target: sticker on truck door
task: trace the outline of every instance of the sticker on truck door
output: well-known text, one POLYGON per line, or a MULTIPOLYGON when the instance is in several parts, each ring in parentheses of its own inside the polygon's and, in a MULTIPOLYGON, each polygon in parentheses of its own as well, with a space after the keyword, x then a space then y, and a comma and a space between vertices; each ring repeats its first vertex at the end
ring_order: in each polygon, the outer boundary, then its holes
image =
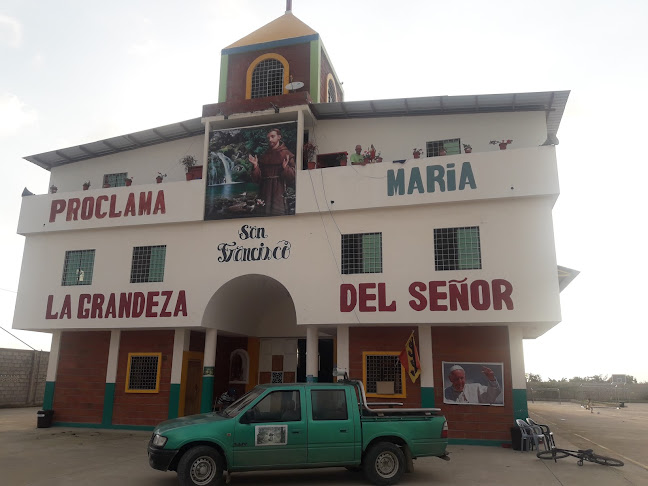
POLYGON ((255 426, 255 446, 272 446, 287 445, 287 425, 273 425, 271 426, 265 425, 255 426))

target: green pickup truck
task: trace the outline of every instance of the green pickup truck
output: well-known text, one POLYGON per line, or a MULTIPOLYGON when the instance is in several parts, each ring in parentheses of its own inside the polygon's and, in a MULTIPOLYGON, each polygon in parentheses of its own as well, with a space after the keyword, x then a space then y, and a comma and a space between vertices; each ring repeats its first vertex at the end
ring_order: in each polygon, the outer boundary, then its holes
POLYGON ((371 408, 366 399, 362 382, 345 380, 336 384, 314 383, 259 385, 222 411, 179 418, 160 423, 155 429, 148 445, 148 456, 151 467, 164 471, 177 471, 181 486, 207 486, 221 484, 223 476, 238 471, 305 468, 340 467, 364 471, 368 480, 377 485, 397 484, 404 472, 413 471, 413 459, 426 456, 436 456, 447 460, 447 422, 436 408, 401 408, 396 404, 377 404, 396 408, 371 408))

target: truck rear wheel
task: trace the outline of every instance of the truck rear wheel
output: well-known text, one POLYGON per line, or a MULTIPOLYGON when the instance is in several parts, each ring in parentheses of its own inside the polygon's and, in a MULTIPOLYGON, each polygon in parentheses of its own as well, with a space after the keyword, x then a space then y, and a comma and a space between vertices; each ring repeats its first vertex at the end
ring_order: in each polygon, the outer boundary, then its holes
POLYGON ((379 442, 371 447, 366 454, 363 461, 363 467, 365 475, 369 481, 378 486, 384 486, 396 484, 400 481, 405 469, 405 458, 403 452, 396 444, 389 442, 379 442))
POLYGON ((179 481, 182 486, 216 486, 221 484, 223 469, 223 459, 220 453, 212 447, 206 446, 198 446, 190 449, 183 455, 178 464, 177 471, 179 481))

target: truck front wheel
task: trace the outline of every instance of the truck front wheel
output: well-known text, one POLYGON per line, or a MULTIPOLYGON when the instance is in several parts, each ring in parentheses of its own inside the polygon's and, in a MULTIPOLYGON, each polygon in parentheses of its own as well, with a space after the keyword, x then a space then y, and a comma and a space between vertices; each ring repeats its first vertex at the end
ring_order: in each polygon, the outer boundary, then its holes
POLYGON ((218 486, 221 482, 223 471, 223 459, 220 453, 212 447, 206 446, 198 446, 190 449, 183 455, 178 464, 177 471, 179 481, 182 486, 218 486))
POLYGON ((363 467, 365 475, 369 481, 378 486, 383 486, 392 485, 398 483, 404 473, 405 465, 405 458, 401 449, 393 443, 389 442, 379 442, 371 447, 366 454, 363 461, 363 467))

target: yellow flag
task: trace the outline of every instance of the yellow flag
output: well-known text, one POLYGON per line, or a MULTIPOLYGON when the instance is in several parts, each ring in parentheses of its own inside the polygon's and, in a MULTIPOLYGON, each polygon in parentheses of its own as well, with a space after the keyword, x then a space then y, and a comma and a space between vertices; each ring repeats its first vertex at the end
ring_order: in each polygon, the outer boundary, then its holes
POLYGON ((410 336, 406 343, 405 348, 399 355, 399 359, 402 365, 405 369, 412 382, 415 383, 421 373, 419 357, 414 335, 414 331, 413 330, 410 336))

